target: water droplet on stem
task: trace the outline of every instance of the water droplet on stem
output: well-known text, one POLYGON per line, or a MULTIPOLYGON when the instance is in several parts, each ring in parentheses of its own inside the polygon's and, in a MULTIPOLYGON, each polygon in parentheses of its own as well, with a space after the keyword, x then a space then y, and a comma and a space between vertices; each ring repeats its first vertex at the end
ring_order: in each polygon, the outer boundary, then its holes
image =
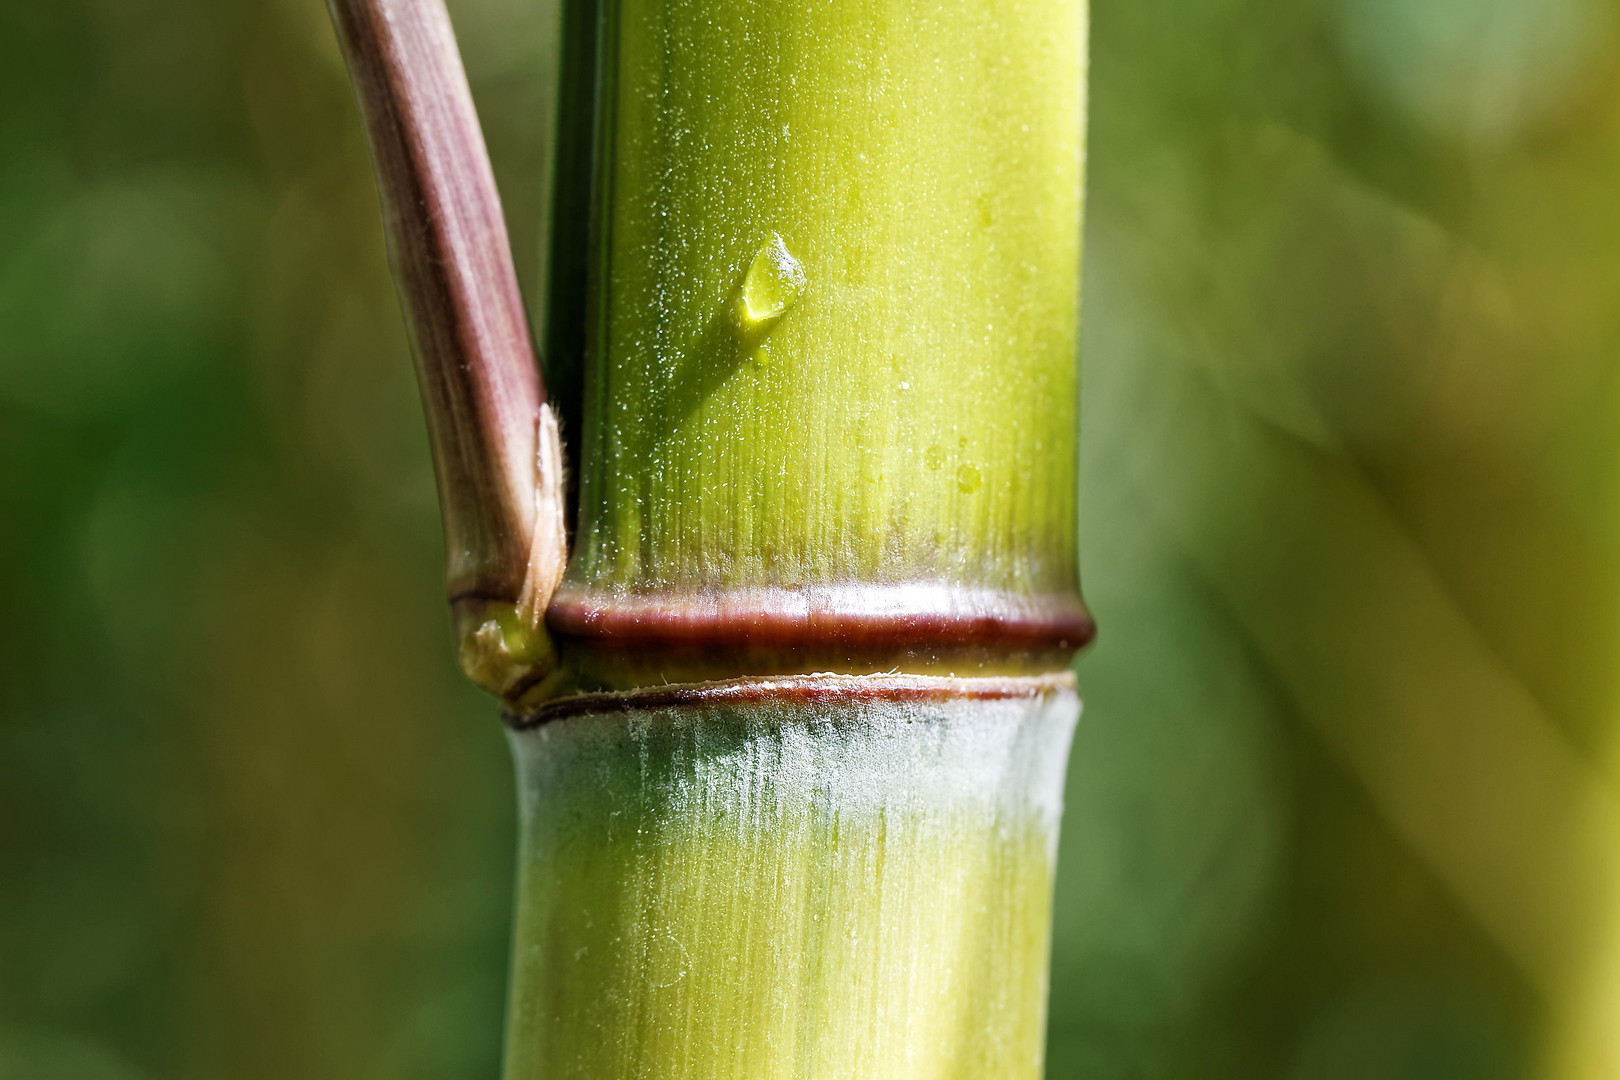
POLYGON ((768 330, 798 301, 808 282, 802 266, 787 249, 781 235, 772 233, 756 254, 744 279, 738 305, 738 314, 744 329, 756 332, 768 330))

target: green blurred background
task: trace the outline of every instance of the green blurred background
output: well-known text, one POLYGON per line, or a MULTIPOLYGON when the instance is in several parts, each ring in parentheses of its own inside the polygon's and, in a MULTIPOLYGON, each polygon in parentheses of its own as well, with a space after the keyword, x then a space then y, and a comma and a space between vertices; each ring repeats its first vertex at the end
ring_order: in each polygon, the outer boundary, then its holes
MULTIPOLYGON (((1078 667, 1088 708, 1073 751, 1057 906, 1048 1074, 1086 1079, 1614 1077, 1620 1026, 1620 84, 1620 12, 1607 0, 1095 0, 1085 313, 1082 531, 1085 577, 1103 636, 1078 667)), ((0 5, 0 1080, 496 1076, 515 831, 512 780, 495 712, 452 669, 430 466, 364 146, 341 64, 319 0, 5 0, 0 5)), ((528 285, 538 260, 550 28, 539 0, 450 0, 528 285)))

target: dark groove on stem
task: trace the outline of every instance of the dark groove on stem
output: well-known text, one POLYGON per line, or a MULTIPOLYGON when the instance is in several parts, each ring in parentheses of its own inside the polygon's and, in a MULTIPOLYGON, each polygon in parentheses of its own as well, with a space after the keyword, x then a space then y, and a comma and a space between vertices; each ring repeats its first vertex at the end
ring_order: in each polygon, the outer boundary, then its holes
MULTIPOLYGON (((597 0, 562 0, 556 109, 556 142, 551 205, 545 208, 550 222, 548 264, 541 360, 551 402, 557 411, 565 442, 583 446, 585 361, 589 302, 588 286, 593 270, 596 175, 601 167, 597 161, 597 100, 603 89, 598 86, 599 24, 602 16, 597 0)), ((579 468, 570 469, 567 502, 569 535, 576 530, 579 468)))

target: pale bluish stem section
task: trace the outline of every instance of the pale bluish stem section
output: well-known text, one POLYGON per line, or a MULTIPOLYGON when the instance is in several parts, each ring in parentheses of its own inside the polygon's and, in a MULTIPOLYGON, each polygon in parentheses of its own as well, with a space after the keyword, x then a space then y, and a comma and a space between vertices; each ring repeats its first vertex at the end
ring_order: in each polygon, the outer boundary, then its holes
POLYGON ((1037 1078, 1042 1068, 1053 868, 1065 762, 1080 703, 1071 689, 1050 688, 1037 695, 1003 700, 762 702, 740 705, 657 708, 563 720, 512 736, 522 790, 520 881, 506 1080, 669 1078, 1037 1078))

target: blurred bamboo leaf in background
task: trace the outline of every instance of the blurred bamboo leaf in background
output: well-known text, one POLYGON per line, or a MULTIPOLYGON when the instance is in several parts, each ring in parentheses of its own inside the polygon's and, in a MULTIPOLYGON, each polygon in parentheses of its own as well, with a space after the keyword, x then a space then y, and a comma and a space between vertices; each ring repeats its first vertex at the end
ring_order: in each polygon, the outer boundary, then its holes
MULTIPOLYGON (((1186 1008, 1110 1018, 1105 1030, 1127 1048, 1080 1074, 1130 1075, 1146 1060, 1153 1075, 1420 1076, 1614 1075, 1613 1049, 1587 1045, 1611 1024, 1620 819, 1615 798, 1615 325, 1613 11, 1604 4, 1351 0, 1333 5, 1206 5, 1193 32, 1144 7, 1098 9, 1094 57, 1093 230, 1089 233, 1082 551, 1103 638, 1081 667, 1092 736, 1156 713, 1158 769, 1223 731, 1225 755, 1202 752, 1206 768, 1253 775, 1226 788, 1195 775, 1174 825, 1110 814, 1119 869, 1176 867, 1189 876, 1133 970, 1202 934, 1206 968, 1176 977, 1186 1008), (1163 552, 1153 564, 1105 581, 1110 546, 1163 552)), ((1054 975, 1054 1074, 1097 1053, 1096 1010, 1064 1011, 1064 973, 1054 975)), ((1068 978, 1107 997, 1095 960, 1119 939, 1070 956, 1068 978)), ((1099 847, 1070 828, 1070 874, 1099 847)))
MULTIPOLYGON (((1620 260, 1620 13, 1604 0, 1095 0, 1084 346, 1082 552, 1102 637, 1078 668, 1087 705, 1072 760, 1058 895, 1048 1072, 1056 1078, 1495 1078, 1620 1076, 1606 1021, 1620 1009, 1620 260)), ((315 0, 65 0, 0 6, 0 1078, 487 1076, 495 1074, 508 928, 513 809, 506 753, 493 715, 454 673, 436 582, 440 560, 431 475, 363 143, 324 11, 315 0)), ((547 197, 555 8, 541 1, 452 1, 523 272, 538 267, 547 197)))
MULTIPOLYGON (((493 719, 455 673, 437 593, 438 515, 401 322, 382 247, 370 168, 325 12, 318 4, 178 2, 6 4, 0 19, 0 612, 0 1075, 26 1077, 493 1075, 498 1056, 513 836, 507 758, 493 719)), ((523 40, 515 5, 488 13, 523 40)), ((531 70, 524 93, 545 92, 531 70)))

